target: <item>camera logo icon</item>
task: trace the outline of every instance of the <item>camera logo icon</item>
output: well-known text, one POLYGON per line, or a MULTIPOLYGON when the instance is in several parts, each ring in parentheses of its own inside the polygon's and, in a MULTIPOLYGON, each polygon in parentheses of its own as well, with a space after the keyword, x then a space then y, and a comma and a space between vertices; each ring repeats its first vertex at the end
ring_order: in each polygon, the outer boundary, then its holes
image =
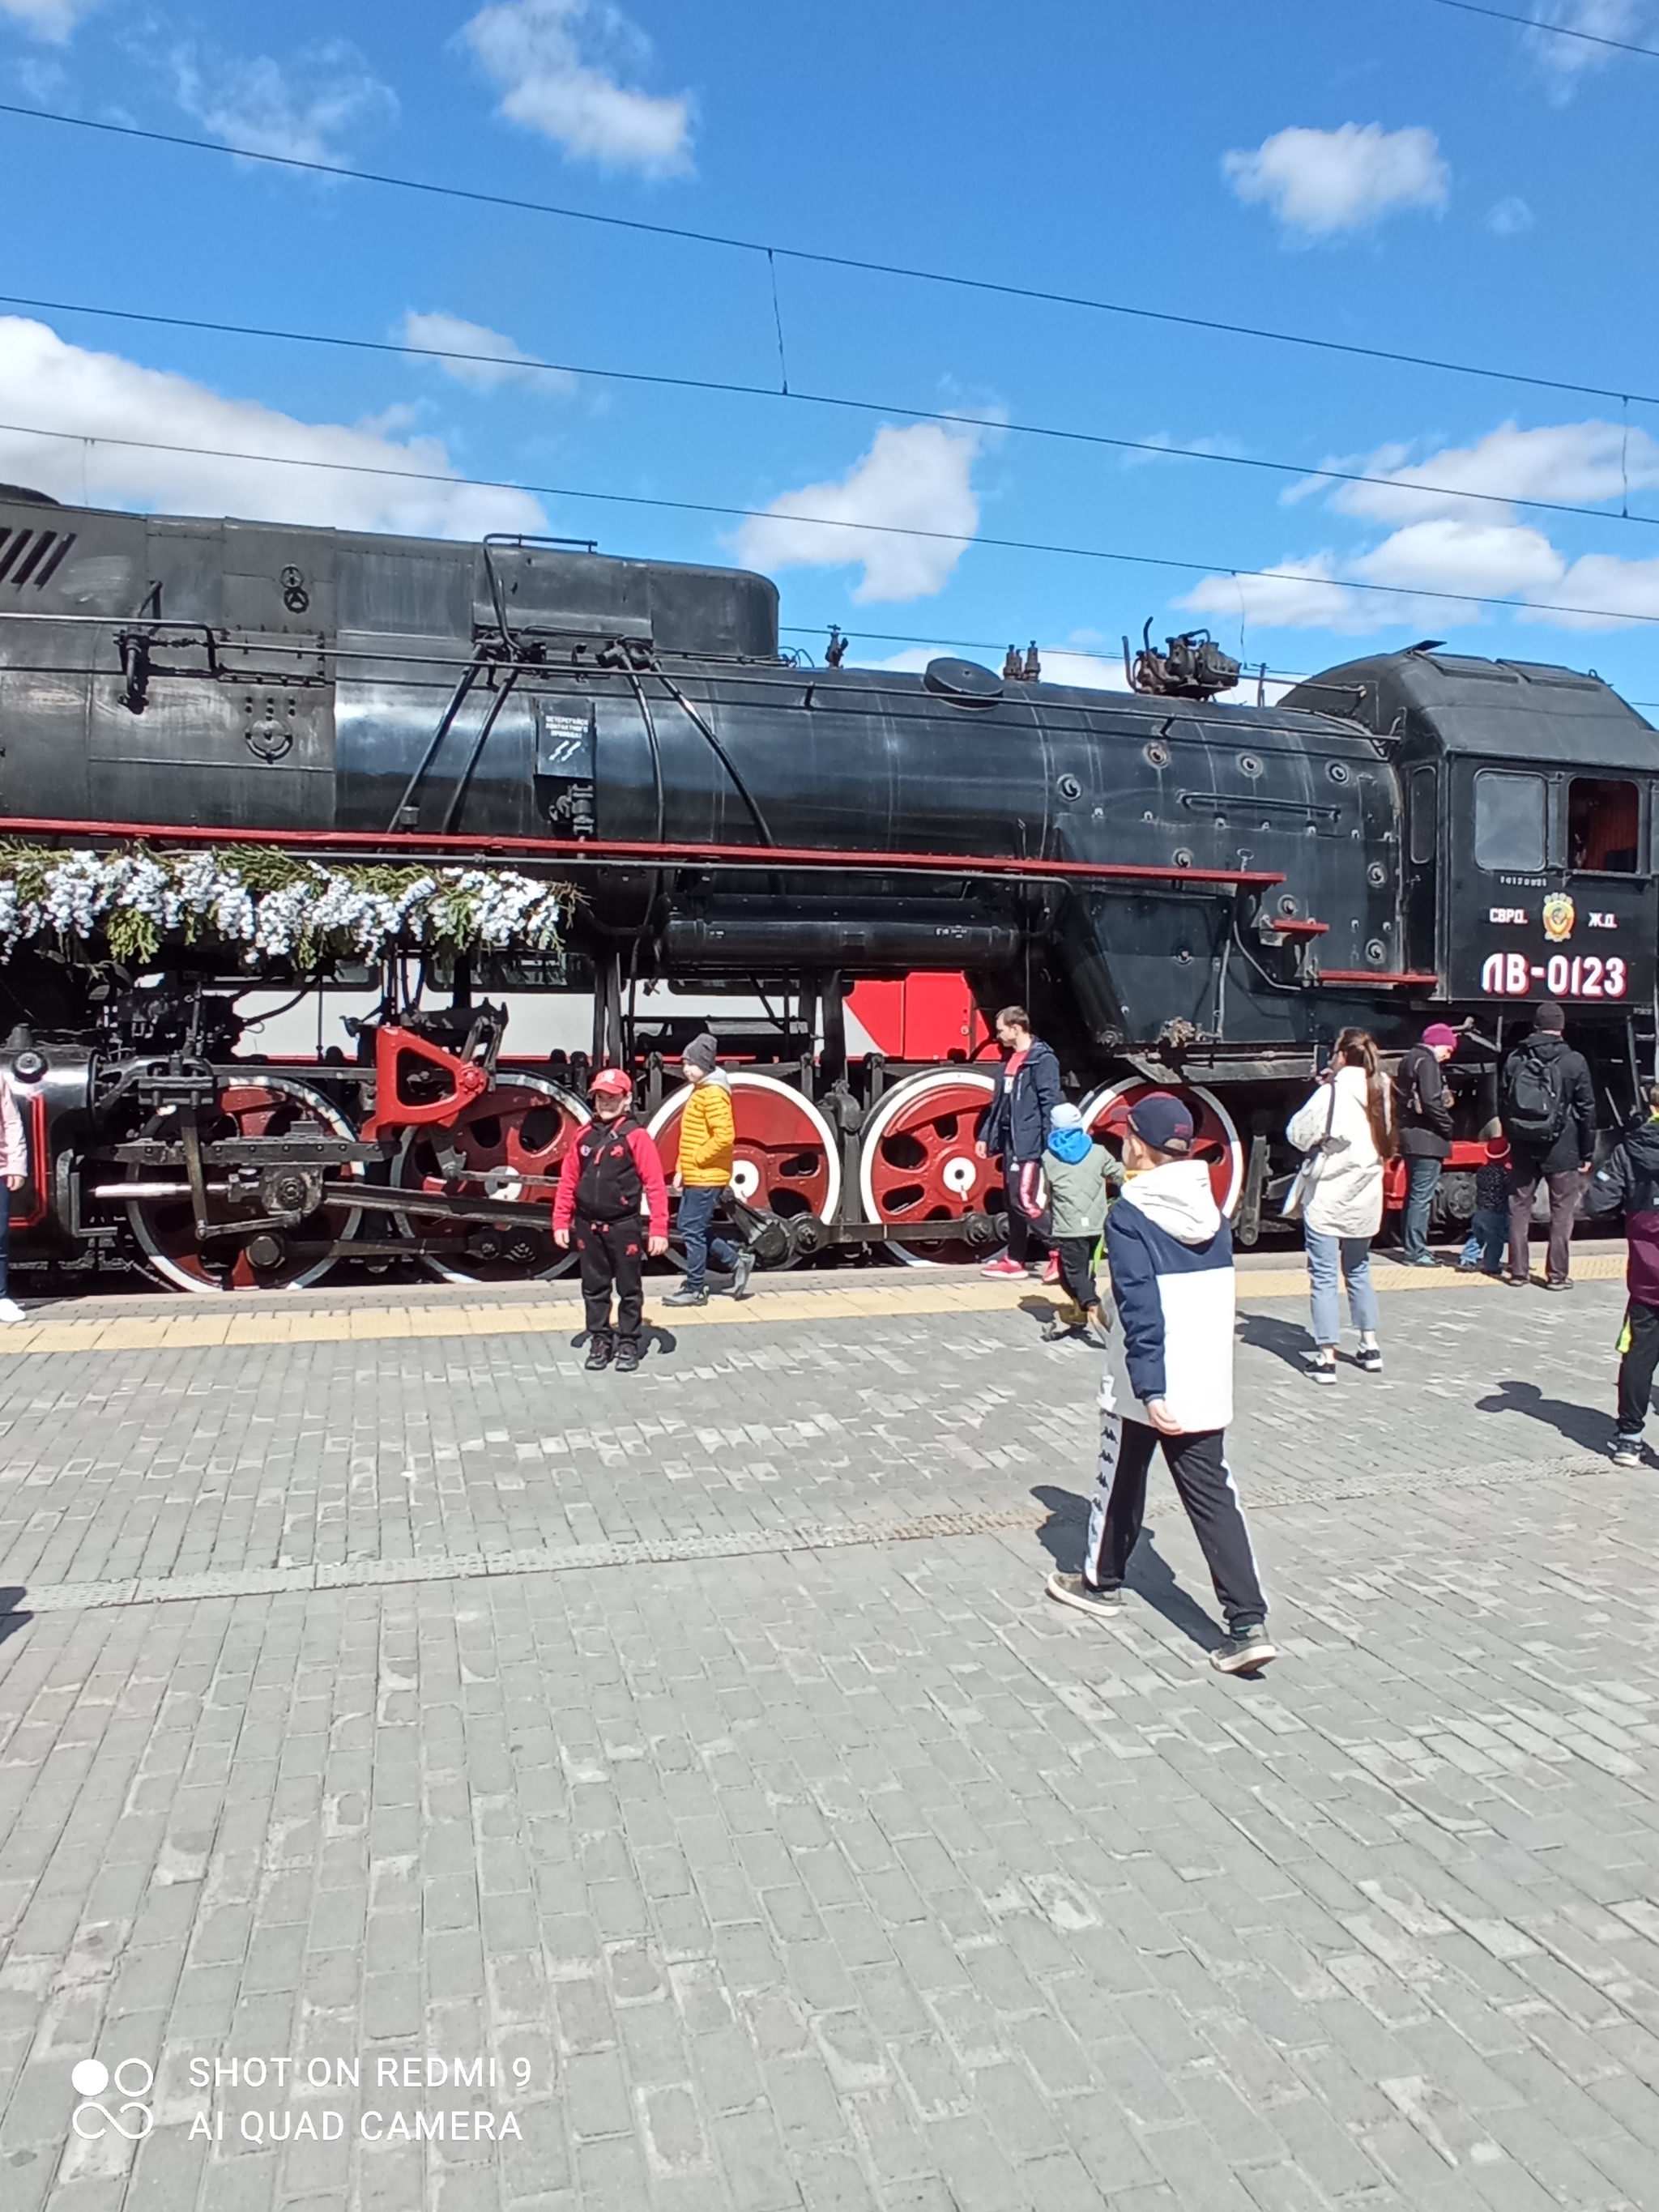
POLYGON ((125 2059, 111 2069, 94 2057, 79 2061, 71 2070, 70 2081, 79 2100, 70 2118, 74 2133, 83 2140, 96 2141, 110 2131, 134 2142, 143 2140, 154 2125, 154 2112, 146 2101, 155 2081, 155 2069, 142 2059, 125 2059), (118 2100, 112 2110, 100 2100, 112 2087, 118 2100))

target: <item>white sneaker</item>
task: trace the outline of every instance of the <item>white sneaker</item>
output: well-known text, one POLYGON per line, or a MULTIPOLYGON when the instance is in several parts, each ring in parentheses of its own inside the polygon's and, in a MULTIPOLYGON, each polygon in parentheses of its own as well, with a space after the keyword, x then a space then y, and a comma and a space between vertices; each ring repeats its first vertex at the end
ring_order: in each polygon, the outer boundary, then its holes
POLYGON ((27 1317, 23 1309, 9 1297, 0 1297, 0 1323, 8 1324, 25 1322, 27 1317))

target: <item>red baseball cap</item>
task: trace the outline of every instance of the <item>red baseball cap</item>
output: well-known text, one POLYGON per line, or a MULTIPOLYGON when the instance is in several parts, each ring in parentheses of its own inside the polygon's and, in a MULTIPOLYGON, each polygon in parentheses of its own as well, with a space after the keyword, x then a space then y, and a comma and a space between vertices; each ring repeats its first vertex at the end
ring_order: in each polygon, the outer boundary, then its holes
POLYGON ((634 1086, 632 1079, 625 1070, 615 1067, 605 1067, 595 1072, 591 1079, 589 1087, 591 1095, 613 1095, 628 1097, 632 1096, 634 1086))

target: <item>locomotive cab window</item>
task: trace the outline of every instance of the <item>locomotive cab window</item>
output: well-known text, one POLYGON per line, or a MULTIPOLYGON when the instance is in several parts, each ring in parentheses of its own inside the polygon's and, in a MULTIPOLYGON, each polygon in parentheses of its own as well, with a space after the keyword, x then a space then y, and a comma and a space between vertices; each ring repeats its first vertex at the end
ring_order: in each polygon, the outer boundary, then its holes
POLYGON ((1541 776, 1485 770, 1475 775, 1475 860, 1486 870, 1535 872, 1544 868, 1546 854, 1546 783, 1541 776))
POLYGON ((1638 787, 1631 781, 1575 776, 1570 782, 1568 802, 1568 866, 1576 872, 1636 873, 1638 865, 1640 809, 1638 787))

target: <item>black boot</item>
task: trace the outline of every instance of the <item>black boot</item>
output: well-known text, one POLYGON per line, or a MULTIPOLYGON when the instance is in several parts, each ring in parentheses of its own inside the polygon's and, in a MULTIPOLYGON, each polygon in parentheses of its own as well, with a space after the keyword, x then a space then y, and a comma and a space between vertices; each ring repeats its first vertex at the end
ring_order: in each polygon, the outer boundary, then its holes
POLYGON ((640 1346, 637 1338, 621 1338, 617 1344, 615 1358, 616 1370, 621 1374, 631 1374, 636 1371, 640 1364, 640 1346))
POLYGON ((586 1370, 592 1371, 601 1370, 610 1364, 613 1356, 614 1340, 609 1331, 593 1331, 590 1336, 587 1357, 585 1363, 586 1370))

